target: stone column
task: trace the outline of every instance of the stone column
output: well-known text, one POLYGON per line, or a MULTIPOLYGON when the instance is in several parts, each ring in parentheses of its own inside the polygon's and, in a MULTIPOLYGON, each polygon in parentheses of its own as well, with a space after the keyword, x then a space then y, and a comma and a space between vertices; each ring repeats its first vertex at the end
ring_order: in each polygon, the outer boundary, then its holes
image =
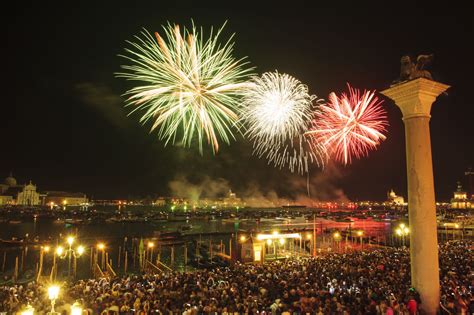
POLYGON ((413 286, 420 294, 422 301, 421 307, 426 314, 436 314, 439 304, 440 291, 436 212, 429 122, 432 104, 440 94, 450 87, 449 86, 423 78, 419 78, 393 86, 381 93, 392 99, 401 110, 405 127, 407 176, 408 182, 408 200, 410 236, 411 281, 413 286))

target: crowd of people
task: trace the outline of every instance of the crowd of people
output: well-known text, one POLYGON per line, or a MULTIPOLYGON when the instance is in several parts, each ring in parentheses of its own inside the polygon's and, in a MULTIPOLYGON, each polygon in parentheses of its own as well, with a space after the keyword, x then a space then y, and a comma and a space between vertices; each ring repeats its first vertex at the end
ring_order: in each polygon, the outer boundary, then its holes
MULTIPOLYGON (((318 258, 289 259, 261 264, 236 264, 230 267, 182 273, 174 272, 152 275, 131 275, 110 279, 99 279, 81 280, 63 287, 63 293, 58 302, 55 310, 69 312, 70 304, 77 300, 92 314, 277 314, 416 314, 422 302, 416 291, 410 287, 410 266, 408 249, 387 248, 341 254, 328 254, 318 258)), ((447 314, 474 314, 473 289, 474 282, 472 242, 456 241, 440 246, 441 311, 447 314)), ((0 289, 0 309, 13 314, 28 302, 40 313, 50 309, 44 287, 38 284, 31 283, 23 286, 4 287, 0 289)))

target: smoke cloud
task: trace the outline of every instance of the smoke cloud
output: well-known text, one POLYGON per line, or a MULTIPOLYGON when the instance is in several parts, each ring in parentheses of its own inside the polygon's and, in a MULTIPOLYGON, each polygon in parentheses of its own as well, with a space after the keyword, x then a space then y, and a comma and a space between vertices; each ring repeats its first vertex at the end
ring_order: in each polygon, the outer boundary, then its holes
MULTIPOLYGON (((279 186, 283 186, 288 193, 284 195, 279 194, 276 189, 272 188, 274 183, 268 183, 268 186, 263 187, 253 180, 249 182, 241 189, 236 191, 238 197, 249 207, 278 207, 286 205, 304 205, 309 207, 314 206, 316 202, 328 201, 345 202, 349 201, 342 189, 337 187, 337 183, 343 176, 342 172, 334 165, 329 164, 325 169, 313 176, 309 175, 309 183, 307 177, 293 174, 282 176, 279 186)), ((194 203, 204 198, 211 199, 221 198, 227 196, 232 189, 232 185, 228 180, 221 178, 213 179, 206 175, 198 180, 193 180, 183 175, 178 175, 173 180, 168 183, 171 195, 175 197, 185 198, 194 203)))

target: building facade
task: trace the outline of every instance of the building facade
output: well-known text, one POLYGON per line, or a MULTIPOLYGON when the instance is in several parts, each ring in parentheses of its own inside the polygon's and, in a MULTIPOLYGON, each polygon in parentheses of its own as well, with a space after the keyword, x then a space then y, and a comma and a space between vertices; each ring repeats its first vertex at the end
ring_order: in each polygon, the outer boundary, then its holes
POLYGON ((450 207, 453 209, 474 209, 474 205, 473 200, 469 199, 466 191, 464 191, 460 182, 458 182, 457 189, 454 193, 453 195, 454 195, 451 201, 450 207))
POLYGON ((392 188, 387 194, 388 202, 389 203, 397 205, 405 205, 404 197, 396 195, 392 188))
POLYGON ((16 179, 10 174, 4 181, 0 186, 0 205, 5 205, 9 204, 12 205, 35 206, 41 204, 41 195, 36 190, 36 185, 33 185, 30 180, 30 183, 26 185, 18 185, 16 179))
POLYGON ((22 191, 19 192, 16 199, 16 205, 33 206, 40 205, 41 203, 40 199, 40 195, 37 191, 37 188, 35 184, 34 186, 30 180, 29 184, 24 186, 22 191))
POLYGON ((77 192, 53 191, 47 191, 45 194, 44 204, 52 206, 52 205, 73 206, 77 206, 87 204, 89 200, 88 200, 87 196, 83 193, 77 192))

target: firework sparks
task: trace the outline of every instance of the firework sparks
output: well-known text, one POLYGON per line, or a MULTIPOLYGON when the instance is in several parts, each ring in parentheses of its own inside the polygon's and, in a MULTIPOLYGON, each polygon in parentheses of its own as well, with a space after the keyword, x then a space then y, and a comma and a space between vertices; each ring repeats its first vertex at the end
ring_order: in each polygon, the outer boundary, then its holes
POLYGON ((132 63, 121 67, 126 71, 116 75, 132 81, 138 81, 143 84, 133 88, 126 93, 128 97, 127 104, 136 106, 132 113, 138 110, 144 111, 140 121, 144 124, 149 121, 153 122, 151 130, 157 129, 159 138, 166 144, 180 142, 184 147, 189 147, 193 141, 197 140, 201 154, 205 140, 211 146, 214 153, 218 151, 220 139, 228 144, 234 139, 233 130, 239 118, 239 98, 247 85, 246 81, 252 69, 246 68, 244 59, 237 60, 232 57, 233 46, 232 37, 224 44, 218 41, 224 25, 214 35, 212 29, 208 39, 204 39, 202 29, 199 34, 195 26, 191 30, 169 25, 164 28, 164 38, 155 32, 155 38, 148 31, 142 31, 141 36, 136 36, 136 42, 127 42, 133 47, 125 50, 129 56, 122 56, 132 63))
POLYGON ((308 88, 298 80, 286 74, 281 74, 277 72, 268 72, 259 77, 254 77, 249 87, 244 94, 242 120, 247 129, 245 135, 253 142, 255 154, 259 157, 265 157, 269 162, 280 168, 287 166, 292 172, 296 170, 300 173, 307 172, 309 163, 315 162, 321 165, 324 160, 324 148, 316 143, 308 141, 303 135, 314 114, 315 108, 313 101, 316 97, 308 94, 308 88))
POLYGON ((349 95, 343 93, 340 98, 334 93, 330 94, 328 104, 320 106, 320 111, 316 113, 311 130, 305 133, 311 136, 312 140, 319 144, 323 144, 327 149, 328 153, 336 159, 346 164, 350 163, 353 156, 357 158, 367 155, 370 149, 375 149, 386 137, 384 133, 388 124, 386 113, 377 97, 374 91, 365 91, 361 94, 359 90, 351 88, 348 83, 349 95))

